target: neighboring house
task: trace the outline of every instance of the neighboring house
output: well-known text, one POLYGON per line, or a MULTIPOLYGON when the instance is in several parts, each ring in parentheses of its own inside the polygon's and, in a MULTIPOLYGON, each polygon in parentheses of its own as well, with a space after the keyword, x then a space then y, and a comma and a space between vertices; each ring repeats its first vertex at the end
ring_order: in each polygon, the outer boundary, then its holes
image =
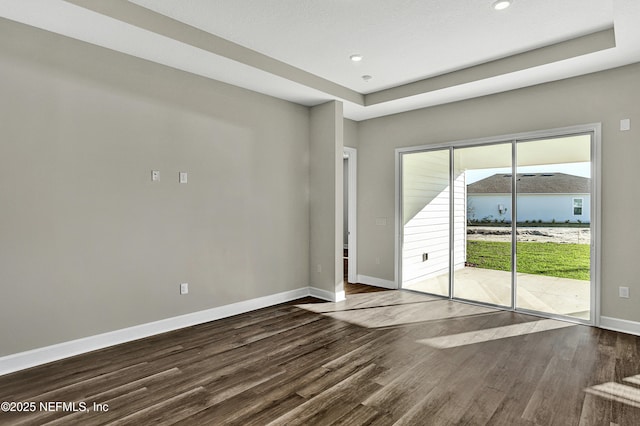
MULTIPOLYGON (((524 173, 517 175, 517 222, 535 221, 563 223, 567 221, 574 222, 590 223, 590 191, 591 183, 589 178, 560 173, 524 173)), ((512 174, 496 174, 489 177, 467 185, 467 220, 472 221, 511 222, 511 195, 512 174)))

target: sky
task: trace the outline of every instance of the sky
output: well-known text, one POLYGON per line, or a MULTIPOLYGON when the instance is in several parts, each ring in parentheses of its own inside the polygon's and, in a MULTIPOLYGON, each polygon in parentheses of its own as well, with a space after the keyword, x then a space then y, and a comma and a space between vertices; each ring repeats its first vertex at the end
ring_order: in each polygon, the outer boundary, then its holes
MULTIPOLYGON (((583 163, 570 163, 520 167, 517 168, 517 173, 562 173, 585 177, 591 177, 591 162, 585 162, 583 163)), ((512 172, 511 167, 506 168, 482 169, 476 170, 467 170, 466 173, 467 185, 477 181, 493 175, 497 173, 503 173, 507 174, 512 172)))

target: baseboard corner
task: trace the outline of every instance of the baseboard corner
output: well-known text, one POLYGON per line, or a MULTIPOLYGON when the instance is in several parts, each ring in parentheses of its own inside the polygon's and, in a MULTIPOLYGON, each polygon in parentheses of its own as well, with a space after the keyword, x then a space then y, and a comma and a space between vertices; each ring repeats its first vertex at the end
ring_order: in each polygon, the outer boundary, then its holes
POLYGON ((345 299, 344 291, 340 292, 332 292, 322 289, 316 287, 310 286, 309 289, 309 295, 317 298, 331 302, 336 302, 345 299))
POLYGON ((640 322, 626 320, 610 317, 605 316, 601 316, 599 326, 602 328, 614 331, 623 332, 629 334, 640 336, 640 322))
POLYGON ((363 284, 389 289, 396 289, 398 288, 395 282, 393 281, 381 279, 376 277, 372 277, 358 274, 357 277, 358 278, 357 282, 363 284))

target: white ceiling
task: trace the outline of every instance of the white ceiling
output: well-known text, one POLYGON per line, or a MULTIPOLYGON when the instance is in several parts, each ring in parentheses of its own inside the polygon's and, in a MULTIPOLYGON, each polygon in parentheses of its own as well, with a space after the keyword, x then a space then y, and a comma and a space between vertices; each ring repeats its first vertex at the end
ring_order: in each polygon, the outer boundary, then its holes
POLYGON ((333 99, 343 100, 346 117, 358 120, 499 92, 607 69, 640 61, 640 0, 514 0, 511 7, 503 11, 492 10, 492 0, 132 0, 3 0, 0 4, 0 16, 145 59, 305 105, 313 105, 333 99), (350 62, 348 55, 361 53, 365 58, 359 63, 350 62), (615 29, 615 47, 610 33, 602 30, 615 29), (363 74, 374 76, 368 83, 361 80, 363 74), (562 47, 554 49, 552 45, 562 42, 562 47))
POLYGON ((276 0, 271 1, 205 0, 129 0, 135 3, 272 57, 357 91, 368 93, 500 58, 608 28, 613 26, 612 0, 516 0, 512 8, 497 12, 491 7, 492 0, 328 0, 322 1, 276 0), (354 52, 363 54, 365 60, 355 64, 348 59, 354 52), (366 84, 361 77, 364 73, 375 77, 366 84))

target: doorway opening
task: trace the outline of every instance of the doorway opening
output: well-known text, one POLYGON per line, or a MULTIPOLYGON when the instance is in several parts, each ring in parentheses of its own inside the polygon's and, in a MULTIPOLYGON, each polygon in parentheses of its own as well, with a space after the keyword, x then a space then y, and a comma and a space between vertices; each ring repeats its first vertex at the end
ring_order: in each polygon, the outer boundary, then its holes
POLYGON ((358 282, 357 273, 357 149, 345 147, 343 149, 343 259, 345 292, 349 283, 354 284, 358 282))

